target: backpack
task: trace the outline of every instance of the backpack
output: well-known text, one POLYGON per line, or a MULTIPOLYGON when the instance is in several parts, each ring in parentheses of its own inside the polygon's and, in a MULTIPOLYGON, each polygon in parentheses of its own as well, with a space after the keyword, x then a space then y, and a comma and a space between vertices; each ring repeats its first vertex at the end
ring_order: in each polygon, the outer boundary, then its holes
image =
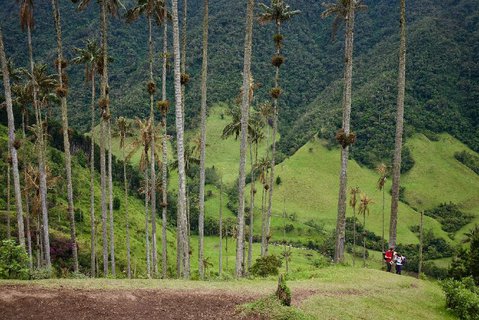
POLYGON ((402 265, 405 265, 407 262, 407 260, 405 256, 402 256, 402 265))

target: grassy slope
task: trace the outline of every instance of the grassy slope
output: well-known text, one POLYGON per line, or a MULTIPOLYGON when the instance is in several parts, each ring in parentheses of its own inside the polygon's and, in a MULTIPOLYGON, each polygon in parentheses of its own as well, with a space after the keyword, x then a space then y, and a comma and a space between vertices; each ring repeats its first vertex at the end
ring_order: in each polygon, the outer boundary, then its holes
MULTIPOLYGON (((293 303, 297 304, 300 299, 299 307, 303 313, 314 319, 384 319, 385 314, 398 315, 405 319, 456 319, 446 310, 444 295, 436 283, 403 276, 402 277, 380 271, 368 269, 357 269, 336 266, 322 269, 310 273, 307 280, 289 280, 288 284, 292 291, 293 303)), ((26 285, 53 288, 58 288, 115 290, 152 289, 183 291, 197 290, 206 294, 220 292, 235 294, 239 293, 268 295, 274 292, 277 283, 275 278, 261 280, 242 280, 225 282, 221 281, 148 280, 139 280, 85 279, 80 280, 60 279, 31 281, 26 285)), ((26 284, 20 281, 1 281, 0 285, 15 284, 26 284)))
MULTIPOLYGON (((441 134, 438 141, 431 141, 423 135, 419 135, 414 138, 409 140, 407 144, 411 150, 416 163, 410 172, 403 177, 402 184, 406 188, 405 195, 407 201, 413 206, 421 210, 430 209, 444 202, 453 202, 459 205, 463 211, 474 215, 475 217, 471 223, 460 230, 457 234, 461 235, 479 222, 479 176, 454 158, 454 153, 466 150, 471 153, 477 155, 465 145, 449 135, 445 134, 441 134)), ((461 237, 457 237, 459 241, 461 237)))

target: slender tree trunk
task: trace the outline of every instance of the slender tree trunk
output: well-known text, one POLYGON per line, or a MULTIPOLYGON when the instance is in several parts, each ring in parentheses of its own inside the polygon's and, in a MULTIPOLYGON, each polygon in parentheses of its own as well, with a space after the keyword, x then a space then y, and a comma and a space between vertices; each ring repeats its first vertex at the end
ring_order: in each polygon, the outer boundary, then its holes
MULTIPOLYGON (((17 214, 17 221, 19 244, 25 248, 25 233, 23 221, 23 214, 22 199, 20 181, 20 177, 18 167, 18 157, 17 150, 15 146, 15 136, 14 117, 13 113, 10 80, 8 70, 7 61, 4 48, 2 30, 0 27, 0 56, 2 67, 3 79, 3 83, 5 94, 8 122, 8 143, 9 153, 12 160, 12 169, 14 181, 14 186, 15 202, 17 214)), ((8 174, 10 174, 10 170, 8 174)))
POLYGON ((41 229, 41 222, 40 213, 38 210, 37 215, 37 220, 36 239, 36 246, 37 250, 36 252, 37 268, 41 268, 42 264, 43 256, 43 243, 41 229))
POLYGON ((424 213, 422 210, 420 213, 420 217, 419 244, 419 255, 418 274, 418 279, 420 276, 422 271, 423 257, 423 219, 424 213))
POLYGON ((179 27, 178 18, 178 0, 172 0, 172 7, 173 34, 174 60, 174 81, 175 93, 176 115, 177 147, 178 169, 179 176, 178 199, 178 209, 179 213, 178 218, 180 246, 179 254, 181 259, 182 269, 182 277, 188 280, 190 271, 189 250, 189 246, 187 236, 186 197, 186 178, 184 152, 184 122, 183 113, 181 109, 182 103, 181 79, 180 64, 179 27))
POLYGON ((250 229, 249 239, 248 254, 248 272, 250 269, 252 264, 253 246, 254 221, 254 207, 255 185, 255 173, 254 169, 255 163, 253 162, 253 158, 252 143, 250 143, 250 153, 251 171, 251 175, 250 198, 250 206, 249 211, 250 219, 249 223, 250 229))
MULTIPOLYGON (((28 190, 24 190, 25 200, 25 208, 26 212, 25 213, 26 228, 27 242, 27 249, 29 260, 29 267, 30 271, 33 271, 33 262, 32 249, 30 219, 31 212, 30 211, 30 202, 28 190)), ((24 109, 22 113, 22 137, 25 144, 26 138, 26 109, 24 109)), ((27 167, 28 166, 24 165, 24 182, 25 188, 27 185, 27 167)), ((23 148, 23 158, 25 162, 27 158, 27 152, 26 148, 23 148)))
POLYGON ((90 269, 91 277, 96 277, 96 241, 95 212, 95 193, 94 188, 95 166, 95 144, 93 135, 95 126, 95 71, 92 67, 91 84, 92 82, 91 93, 91 132, 90 157, 90 226, 91 238, 90 236, 91 264, 90 269))
POLYGON ((249 105, 250 102, 248 93, 249 91, 251 68, 252 52, 253 20, 255 0, 247 0, 246 29, 244 51, 243 90, 241 112, 241 129, 240 152, 239 178, 238 187, 238 197, 239 201, 238 214, 238 227, 236 253, 236 261, 235 276, 238 278, 243 275, 244 267, 242 263, 243 259, 244 233, 244 227, 245 223, 244 219, 245 203, 244 190, 245 186, 246 154, 248 131, 249 105))
MULTIPOLYGON (((351 98, 352 84, 353 50, 354 28, 354 7, 355 1, 349 1, 348 6, 348 11, 345 20, 346 27, 345 44, 345 53, 344 60, 345 64, 344 73, 343 104, 343 111, 342 128, 344 131, 345 136, 349 138, 350 130, 351 98)), ((341 149, 341 165, 339 187, 338 210, 336 230, 335 256, 334 260, 336 263, 344 261, 345 230, 347 178, 347 170, 349 150, 349 146, 347 145, 341 149)))
POLYGON ((146 168, 144 173, 145 177, 145 227, 146 245, 146 249, 147 271, 147 277, 151 279, 151 271, 150 256, 150 252, 149 231, 149 225, 148 220, 149 214, 149 210, 148 206, 149 202, 149 180, 148 171, 146 168))
POLYGON ((109 203, 110 237, 110 249, 111 269, 111 273, 114 278, 116 275, 115 249, 114 225, 113 194, 112 171, 112 152, 111 147, 112 149, 111 138, 111 120, 109 119, 107 123, 108 129, 107 136, 108 140, 108 181, 109 199, 109 203))
MULTIPOLYGON (((274 176, 275 164, 276 142, 277 124, 278 118, 278 106, 279 104, 278 97, 273 98, 273 130, 272 139, 271 168, 269 186, 269 196, 266 226, 266 233, 264 251, 264 255, 268 255, 268 251, 270 236, 271 238, 270 232, 271 234, 270 228, 272 212, 273 193, 274 187, 274 176)), ((277 65, 275 72, 275 79, 274 77, 275 88, 279 88, 279 71, 280 67, 277 65)), ((280 27, 280 22, 276 22, 276 34, 280 34, 281 30, 280 27)), ((276 47, 276 55, 280 55, 280 47, 278 44, 276 47)))
POLYGON ((52 0, 53 13, 55 22, 55 26, 57 37, 57 65, 59 89, 65 93, 60 94, 61 102, 61 109, 62 125, 65 159, 65 164, 67 183, 68 214, 70 222, 70 239, 72 248, 74 272, 79 272, 78 259, 78 250, 76 240, 75 220, 74 213, 73 187, 72 182, 72 170, 69 135, 68 114, 67 101, 66 96, 67 84, 63 83, 64 72, 63 67, 63 52, 62 45, 61 24, 58 0, 52 0))
POLYGON ((353 242, 352 259, 352 263, 354 267, 355 265, 355 261, 356 243, 356 220, 355 211, 355 207, 353 207, 353 242))
MULTIPOLYGON (((128 181, 126 167, 126 162, 125 147, 124 145, 122 146, 123 164, 124 183, 125 201, 125 209, 126 231, 126 238, 127 260, 127 275, 128 279, 131 279, 131 262, 130 243, 129 226, 128 197, 128 181)), ((122 138, 125 139, 126 137, 126 133, 125 131, 125 136, 122 138)))
POLYGON ((38 85, 35 78, 34 71, 33 50, 32 46, 31 29, 28 25, 27 30, 30 65, 32 75, 33 89, 33 103, 36 116, 36 120, 39 127, 39 132, 38 136, 39 142, 39 154, 38 158, 39 162, 40 190, 40 196, 42 216, 42 223, 43 229, 42 233, 43 237, 43 251, 46 267, 47 269, 51 270, 51 259, 50 252, 49 231, 48 210, 47 199, 46 162, 46 149, 44 139, 45 139, 44 135, 43 124, 41 120, 40 108, 38 98, 38 85))
POLYGON ((395 148, 393 165, 392 190, 390 224, 389 235, 389 247, 395 247, 396 241, 399 197, 400 179, 401 159, 403 132, 404 110, 405 89, 406 73, 406 14, 405 12, 406 0, 401 0, 400 3, 401 8, 400 19, 400 38, 399 61, 398 88, 396 125, 395 148))
MULTIPOLYGON (((150 156, 151 176, 151 206, 152 244, 152 250, 153 252, 152 257, 153 273, 156 278, 158 273, 157 252, 156 220, 156 170, 155 147, 155 130, 154 107, 154 96, 153 91, 150 91, 150 109, 151 135, 151 147, 150 145, 151 152, 150 156)), ((154 84, 153 77, 153 58, 154 52, 152 34, 152 19, 151 15, 148 15, 149 39, 148 45, 149 49, 149 63, 150 83, 154 84)))
POLYGON ((366 267, 366 234, 367 236, 366 229, 366 213, 364 213, 363 220, 363 267, 366 267))
POLYGON ((222 237, 223 235, 223 231, 222 208, 223 202, 222 204, 223 188, 222 178, 221 177, 220 188, 220 198, 219 219, 219 274, 220 278, 222 276, 223 268, 223 241, 222 237))
MULTIPOLYGON (((11 208, 10 206, 11 196, 11 167, 9 159, 7 159, 7 198, 6 205, 7 229, 7 239, 11 239, 11 222, 10 218, 11 214, 10 212, 11 208)), ((10 152, 8 152, 10 158, 10 152)))
POLYGON ((205 168, 206 154, 205 150, 206 146, 206 130, 207 96, 207 80, 208 46, 208 0, 204 0, 203 34, 203 50, 202 54, 203 58, 202 66, 201 95, 201 136, 200 159, 200 173, 199 196, 199 222, 198 226, 199 234, 199 254, 198 261, 200 278, 204 280, 204 269, 203 265, 204 255, 204 211, 205 201, 204 197, 205 189, 205 168))
POLYGON ((261 247, 261 256, 263 257, 265 254, 266 240, 267 242, 266 235, 266 220, 267 222, 265 209, 266 197, 267 193, 264 183, 262 186, 262 195, 261 202, 262 200, 261 209, 262 228, 262 232, 261 234, 262 238, 261 247))
POLYGON ((382 192, 382 251, 383 255, 385 251, 384 243, 385 239, 385 190, 383 185, 382 192))
MULTIPOLYGON (((165 109, 162 115, 163 136, 162 143, 162 278, 167 278, 167 211, 168 201, 167 196, 168 192, 167 177, 167 165, 168 161, 167 154, 168 150, 167 141, 167 108, 165 105, 165 109)), ((166 92, 166 83, 167 61, 168 40, 167 27, 168 18, 166 2, 164 3, 164 9, 163 40, 163 54, 162 77, 162 100, 166 103, 167 99, 166 92)))
POLYGON ((109 115, 108 84, 108 80, 107 65, 108 61, 107 40, 107 28, 108 26, 106 12, 107 14, 107 6, 106 1, 101 1, 101 8, 102 50, 103 68, 101 71, 101 124, 100 149, 101 199, 102 215, 102 228, 103 250, 103 265, 104 277, 107 277, 108 273, 108 246, 107 223, 106 186, 106 170, 105 147, 106 133, 109 115))

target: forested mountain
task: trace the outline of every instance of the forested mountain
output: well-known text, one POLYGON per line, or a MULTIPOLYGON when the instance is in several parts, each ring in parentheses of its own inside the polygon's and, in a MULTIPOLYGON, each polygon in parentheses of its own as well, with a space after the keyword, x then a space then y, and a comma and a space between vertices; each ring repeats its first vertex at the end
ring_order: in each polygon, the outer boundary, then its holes
MULTIPOLYGON (((406 96, 406 136, 415 131, 449 132, 475 150, 479 150, 479 46, 479 3, 474 0, 410 0, 407 7, 408 27, 407 81, 406 96)), ((284 93, 279 112, 281 139, 279 147, 283 155, 290 155, 317 133, 334 143, 335 132, 340 126, 343 51, 342 29, 334 42, 331 36, 331 21, 319 19, 323 8, 320 1, 299 0, 291 2, 291 6, 302 11, 292 22, 284 25, 283 32, 285 39, 284 53, 286 60, 281 81, 284 93)), ((386 0, 369 0, 367 12, 358 13, 356 21, 353 82, 352 130, 357 133, 358 139, 352 150, 353 157, 371 167, 381 160, 389 160, 393 148, 399 31, 398 2, 386 0)), ((133 24, 126 24, 124 20, 116 19, 111 26, 110 54, 113 58, 110 75, 111 96, 113 116, 144 117, 148 113, 146 85, 147 81, 147 25, 144 18, 133 24)), ((210 104, 222 101, 233 101, 238 94, 241 81, 243 31, 245 6, 243 2, 219 0, 210 4, 210 39, 208 99, 210 104)), ((192 77, 187 92, 187 120, 190 127, 197 127, 199 110, 201 51, 201 4, 197 1, 188 5, 188 31, 187 70, 192 77)), ((96 2, 84 12, 76 12, 72 2, 63 1, 61 5, 66 56, 72 58, 74 46, 80 47, 87 38, 99 37, 99 10, 96 2)), ((257 90, 256 103, 268 99, 274 69, 270 61, 275 48, 270 39, 273 34, 272 26, 264 26, 254 23, 253 74, 256 82, 263 85, 257 90)), ((53 72, 55 34, 49 0, 35 1, 36 26, 33 36, 35 60, 47 63, 53 72)), ((19 66, 26 61, 26 35, 20 31, 17 2, 0 0, 0 17, 3 22, 7 52, 19 66)), ((70 76, 70 110, 71 122, 77 129, 86 130, 88 126, 88 89, 84 87, 84 70, 79 66, 70 65, 67 71, 70 76)), ((160 29, 155 27, 157 77, 160 73, 160 29)), ((406 154, 406 168, 413 162, 406 154)), ((131 7, 133 1, 125 1, 125 7, 131 7)))

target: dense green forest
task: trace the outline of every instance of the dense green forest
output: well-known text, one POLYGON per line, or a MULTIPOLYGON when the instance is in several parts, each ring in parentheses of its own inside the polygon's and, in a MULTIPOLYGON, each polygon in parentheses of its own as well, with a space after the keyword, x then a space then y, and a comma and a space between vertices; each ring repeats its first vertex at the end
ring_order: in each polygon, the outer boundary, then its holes
MULTIPOLYGON (((406 137, 415 132, 448 132, 475 150, 479 150, 478 120, 479 70, 478 43, 479 4, 474 0, 420 1, 408 1, 408 45, 406 103, 406 137)), ((317 133, 333 142, 339 123, 342 68, 342 32, 333 42, 330 22, 320 19, 321 1, 294 0, 294 8, 303 11, 293 22, 284 26, 284 53, 286 60, 281 80, 284 91, 279 113, 280 131, 283 137, 279 143, 279 159, 291 155, 317 133)), ((396 81, 397 75, 398 3, 384 0, 367 1, 368 10, 357 14, 355 37, 352 130, 359 135, 351 155, 363 164, 373 168, 378 162, 391 160, 395 117, 396 81)), ((119 19, 112 19, 111 54, 113 59, 110 75, 113 116, 142 117, 148 113, 146 85, 147 73, 147 26, 145 18, 130 25, 119 19)), ((210 4, 210 38, 208 103, 233 102, 238 94, 241 81, 243 15, 234 13, 245 11, 241 2, 220 0, 210 4)), ((187 72, 192 76, 187 91, 187 124, 190 128, 198 125, 199 107, 201 56, 201 3, 195 2, 188 5, 187 72)), ((87 38, 98 38, 98 6, 94 4, 81 14, 76 12, 73 4, 64 1, 61 6, 65 22, 64 30, 65 54, 71 59, 73 46, 80 47, 87 38)), ((271 27, 254 24, 254 32, 252 72, 256 82, 261 85, 256 94, 256 103, 267 100, 273 71, 269 57, 274 51, 271 27)), ((35 7, 36 26, 33 39, 35 58, 53 66, 55 37, 49 5, 39 2, 35 7)), ((70 93, 70 116, 73 127, 88 132, 88 89, 83 89, 84 71, 81 66, 69 66, 68 71, 73 89, 70 93)), ((4 9, 0 15, 4 23, 7 52, 19 66, 27 53, 19 44, 26 43, 26 35, 20 31, 17 15, 18 7, 14 2, 2 0, 0 4, 4 9)), ((155 57, 155 69, 160 70, 161 29, 153 28, 157 53, 155 57)), ((405 148, 403 169, 409 169, 414 162, 405 148)), ((125 1, 125 7, 131 7, 131 1, 125 1)), ((170 80, 169 93, 173 92, 170 80)), ((168 75, 172 79, 172 68, 168 75)))

